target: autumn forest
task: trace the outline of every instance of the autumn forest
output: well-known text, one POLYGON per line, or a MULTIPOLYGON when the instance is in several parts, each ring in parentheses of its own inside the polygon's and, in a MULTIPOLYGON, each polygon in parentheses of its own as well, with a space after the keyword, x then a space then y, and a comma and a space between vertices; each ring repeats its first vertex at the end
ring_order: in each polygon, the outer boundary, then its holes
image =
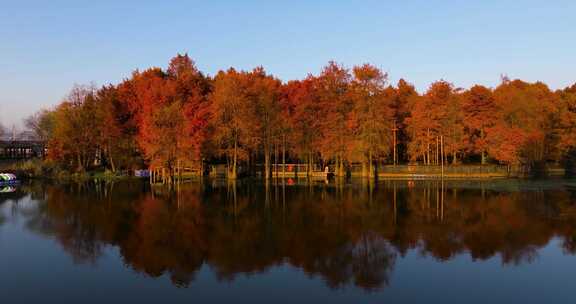
POLYGON ((163 168, 172 175, 187 167, 204 173, 208 164, 225 164, 229 178, 235 178, 257 166, 266 178, 271 176, 274 164, 298 163, 307 166, 309 173, 315 165, 329 165, 336 176, 344 176, 352 164, 361 166, 363 175, 370 177, 377 174, 379 166, 389 164, 450 165, 467 163, 533 166, 549 163, 572 165, 576 143, 576 85, 555 92, 542 82, 530 83, 505 77, 497 87, 491 88, 478 85, 463 90, 442 79, 432 83, 425 92, 419 94, 411 83, 402 79, 394 84, 389 82, 387 73, 373 65, 365 64, 348 68, 331 61, 316 75, 310 74, 306 79, 283 82, 259 67, 248 72, 231 68, 210 77, 198 70, 189 55, 178 55, 171 60, 167 69, 155 68, 133 72, 131 77, 118 84, 98 88, 92 85, 77 85, 57 107, 40 111, 25 122, 48 147, 47 159, 71 171, 81 172, 99 167, 112 171, 147 168, 163 168))

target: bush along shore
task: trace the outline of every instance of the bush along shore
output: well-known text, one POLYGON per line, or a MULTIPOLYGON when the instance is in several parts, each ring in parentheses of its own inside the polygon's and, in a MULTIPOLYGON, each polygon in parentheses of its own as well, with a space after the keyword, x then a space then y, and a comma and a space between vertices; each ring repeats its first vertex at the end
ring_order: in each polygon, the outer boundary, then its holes
POLYGON ((15 174, 19 180, 38 179, 45 179, 63 181, 82 181, 90 179, 109 180, 113 180, 133 178, 129 171, 113 172, 104 168, 96 168, 93 170, 88 171, 74 172, 60 166, 56 162, 39 159, 31 159, 29 160, 12 162, 8 163, 0 164, 0 171, 15 174))

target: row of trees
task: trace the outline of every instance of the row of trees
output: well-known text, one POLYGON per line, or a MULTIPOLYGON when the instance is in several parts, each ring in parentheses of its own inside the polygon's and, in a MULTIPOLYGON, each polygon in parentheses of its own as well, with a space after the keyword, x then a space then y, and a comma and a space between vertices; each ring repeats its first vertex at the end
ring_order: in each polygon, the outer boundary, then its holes
POLYGON ((378 164, 417 163, 428 165, 468 162, 515 164, 528 165, 566 159, 576 148, 576 85, 554 92, 541 82, 531 83, 503 78, 501 84, 493 89, 478 85, 464 91, 443 80, 435 82, 421 95, 411 84, 401 79, 395 86, 388 83, 388 75, 373 65, 365 64, 349 69, 330 61, 318 75, 283 83, 260 67, 250 71, 227 70, 218 72, 214 77, 204 75, 187 55, 176 55, 165 70, 154 68, 135 72, 121 83, 97 88, 93 86, 75 86, 67 98, 54 109, 41 111, 26 121, 41 139, 48 141, 49 157, 70 168, 81 170, 100 165, 113 170, 138 167, 163 168, 172 174, 184 167, 201 167, 206 163, 226 162, 229 177, 236 178, 240 168, 253 168, 256 163, 263 163, 264 176, 270 177, 273 162, 304 162, 311 169, 314 163, 333 164, 336 175, 343 175, 352 163, 362 164, 363 175, 372 176, 378 164))

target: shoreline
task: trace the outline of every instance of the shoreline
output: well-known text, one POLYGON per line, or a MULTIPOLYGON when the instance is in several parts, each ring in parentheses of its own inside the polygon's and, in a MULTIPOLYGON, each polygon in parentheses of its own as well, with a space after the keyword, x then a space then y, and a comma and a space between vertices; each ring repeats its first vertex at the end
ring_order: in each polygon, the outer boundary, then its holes
MULTIPOLYGON (((413 180, 435 180, 439 179, 476 180, 543 177, 547 178, 570 177, 570 171, 556 164, 549 164, 537 171, 528 171, 526 167, 516 166, 509 167, 495 164, 482 165, 478 164, 469 164, 449 165, 444 167, 433 165, 389 165, 379 166, 372 177, 367 176, 367 172, 362 170, 356 165, 350 166, 346 176, 335 176, 331 166, 326 166, 324 170, 320 171, 320 167, 316 165, 310 175, 302 165, 292 164, 283 165, 279 164, 272 167, 270 179, 281 178, 310 179, 314 180, 343 179, 390 180, 398 179, 413 180)), ((139 176, 132 170, 123 170, 115 172, 101 168, 82 172, 73 172, 56 166, 52 163, 37 159, 20 162, 0 163, 0 173, 11 173, 16 174, 19 180, 36 179, 58 181, 83 181, 92 179, 109 181, 131 179, 148 179, 148 176, 139 176)), ((202 177, 217 179, 227 179, 225 165, 214 165, 218 174, 209 174, 202 176, 197 172, 185 172, 174 179, 187 180, 196 180, 202 177)), ((264 179, 260 170, 256 170, 250 175, 242 175, 230 180, 242 180, 248 178, 264 179)))

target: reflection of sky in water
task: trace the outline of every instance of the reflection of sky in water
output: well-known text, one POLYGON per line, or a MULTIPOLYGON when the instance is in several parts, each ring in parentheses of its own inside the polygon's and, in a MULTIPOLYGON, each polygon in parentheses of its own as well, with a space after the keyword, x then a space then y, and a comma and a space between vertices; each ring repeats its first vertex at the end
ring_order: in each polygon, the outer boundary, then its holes
MULTIPOLYGON (((101 244, 99 255, 94 259, 74 259, 62 246, 62 222, 44 221, 51 216, 45 212, 43 203, 24 195, 14 199, 0 198, 0 214, 4 219, 0 227, 0 293, 5 303, 53 301, 64 303, 134 302, 149 303, 209 302, 300 303, 381 303, 385 302, 470 303, 520 302, 525 303, 570 303, 573 296, 573 284, 576 277, 576 258, 565 250, 565 237, 543 238, 529 235, 530 231, 526 231, 527 254, 517 261, 504 263, 506 259, 500 254, 474 260, 471 250, 481 250, 481 243, 478 248, 461 250, 447 258, 441 258, 426 250, 425 243, 412 247, 404 253, 395 252, 394 265, 389 275, 389 285, 369 291, 347 283, 336 289, 329 288, 325 278, 319 273, 307 274, 289 261, 274 263, 259 272, 239 272, 232 280, 218 279, 218 267, 211 261, 202 264, 187 288, 178 288, 172 283, 168 274, 164 273, 155 278, 134 269, 133 261, 127 260, 117 245, 101 244), (56 226, 46 227, 47 222, 56 226)), ((535 211, 531 205, 524 211, 552 217, 542 221, 552 229, 568 229, 571 225, 559 227, 560 218, 553 218, 549 211, 574 204, 573 199, 535 211)), ((460 193, 461 208, 477 208, 473 203, 464 201, 472 196, 460 193)), ((407 221, 415 219, 407 216, 405 222, 399 221, 404 230, 415 229, 415 224, 407 221)), ((82 219, 70 217, 68 225, 82 225, 82 219)), ((532 198, 541 200, 542 190, 538 190, 532 198)), ((523 193, 520 197, 527 202, 532 194, 523 193)), ((502 223, 503 227, 517 225, 512 218, 510 223, 502 223)), ((385 237, 394 243, 394 236, 386 233, 385 237)), ((520 232, 510 238, 519 238, 524 235, 520 232)), ((155 210, 161 217, 164 209, 155 210)), ((496 213, 500 210, 488 209, 485 211, 496 213)), ((164 208, 161 203, 153 208, 164 208)), ((569 216, 558 210, 560 216, 569 216)), ((456 209, 455 204, 445 207, 456 209)), ((433 243, 432 239, 420 242, 433 243)), ((351 252, 363 252, 357 248, 351 252)), ((58 208, 53 212, 64 212, 58 208)), ((350 208, 349 213, 358 211, 350 208)), ((553 192, 550 197, 558 197, 553 192)), ((433 223, 439 227, 443 223, 433 223)), ((514 239, 509 242, 521 242, 514 239)), ((359 200, 361 195, 354 195, 359 200)))

